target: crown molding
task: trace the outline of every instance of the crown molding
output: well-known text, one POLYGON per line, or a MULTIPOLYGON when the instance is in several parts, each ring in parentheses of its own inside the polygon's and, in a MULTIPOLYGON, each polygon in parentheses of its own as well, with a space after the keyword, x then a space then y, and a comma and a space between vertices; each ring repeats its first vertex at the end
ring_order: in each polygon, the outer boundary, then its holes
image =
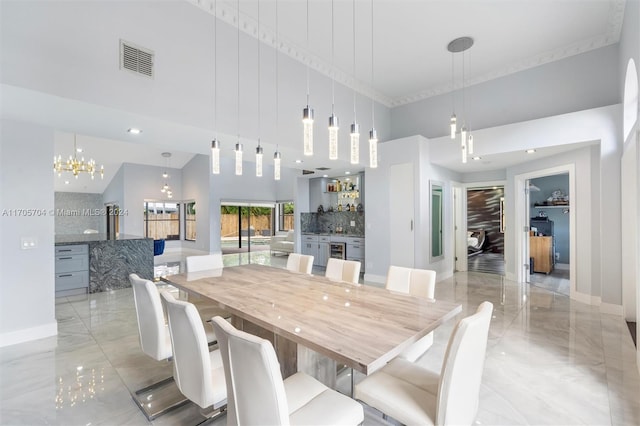
MULTIPOLYGON (((368 84, 356 79, 351 75, 344 72, 309 52, 303 47, 281 36, 277 38, 275 31, 263 24, 258 27, 258 22, 252 18, 242 14, 238 15, 238 10, 221 1, 207 0, 184 0, 215 16, 222 21, 236 28, 240 25, 240 30, 314 70, 357 92, 390 108, 405 105, 461 89, 461 83, 440 85, 424 89, 412 94, 396 97, 389 97, 376 90, 368 84)), ((610 0, 608 17, 607 32, 601 35, 515 62, 495 71, 469 79, 465 83, 465 87, 485 82, 579 54, 619 42, 625 10, 625 0, 610 0)))

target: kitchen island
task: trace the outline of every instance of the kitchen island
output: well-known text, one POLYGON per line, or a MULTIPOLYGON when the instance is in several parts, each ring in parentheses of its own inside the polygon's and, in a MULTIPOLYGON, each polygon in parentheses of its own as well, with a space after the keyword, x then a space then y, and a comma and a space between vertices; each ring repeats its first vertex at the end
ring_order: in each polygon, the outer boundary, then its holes
POLYGON ((104 234, 75 234, 71 235, 56 235, 55 239, 56 253, 56 296, 71 294, 78 289, 92 293, 130 287, 128 274, 135 273, 143 278, 153 280, 154 256, 153 239, 142 237, 122 234, 115 236, 104 234), (83 265, 87 265, 87 270, 82 270, 83 265), (81 257, 89 255, 86 260, 81 257), (88 274, 88 280, 83 279, 88 274))

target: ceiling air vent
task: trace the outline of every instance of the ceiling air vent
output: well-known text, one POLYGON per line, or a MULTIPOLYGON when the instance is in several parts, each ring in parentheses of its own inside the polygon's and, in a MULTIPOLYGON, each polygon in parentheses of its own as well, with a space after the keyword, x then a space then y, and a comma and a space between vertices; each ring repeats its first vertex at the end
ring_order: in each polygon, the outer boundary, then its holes
POLYGON ((315 172, 311 170, 307 170, 305 168, 302 172, 303 175, 314 174, 315 172))
POLYGON ((124 69, 152 78, 154 73, 153 70, 154 55, 153 51, 137 46, 132 43, 120 40, 120 68, 124 69))
POLYGON ((330 168, 328 167, 317 167, 316 170, 323 171, 330 170, 330 168))

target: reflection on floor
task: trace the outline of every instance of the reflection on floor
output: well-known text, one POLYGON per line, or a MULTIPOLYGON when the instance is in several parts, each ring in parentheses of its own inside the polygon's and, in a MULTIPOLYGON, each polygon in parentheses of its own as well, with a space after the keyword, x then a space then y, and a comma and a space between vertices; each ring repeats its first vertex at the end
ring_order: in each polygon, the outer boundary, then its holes
POLYGON ((531 284, 551 291, 569 296, 570 294, 570 275, 569 264, 555 267, 552 272, 548 274, 540 273, 532 273, 529 278, 531 284))
POLYGON ((504 275, 504 255, 500 253, 478 253, 468 258, 468 272, 481 272, 500 275, 504 275))
MULTIPOLYGON (((640 380, 635 362, 635 349, 622 317, 600 313, 598 308, 570 300, 566 296, 540 288, 508 281, 503 276, 474 273, 458 273, 436 285, 436 298, 443 300, 457 301, 463 305, 463 312, 458 318, 471 314, 484 299, 491 301, 495 308, 491 326, 478 412, 477 423, 487 425, 544 424, 640 425, 640 380)), ((0 423, 14 425, 50 424, 55 425, 106 424, 144 425, 149 423, 130 397, 129 392, 171 375, 172 363, 153 361, 140 350, 131 288, 108 292, 56 299, 59 336, 0 349, 0 423)), ((455 321, 449 321, 436 329, 434 345, 417 363, 438 371, 455 321)), ((157 425, 194 425, 200 420, 199 410, 191 404, 152 421, 157 425)), ((237 264, 245 261, 284 264, 286 257, 244 258, 242 254, 224 261, 237 264)), ((365 425, 384 425, 389 424, 372 409, 366 409, 365 425)), ((338 388, 346 393, 348 380, 340 379, 338 388)), ((209 424, 224 425, 227 420, 223 418, 209 424)), ((357 374, 356 381, 361 380, 363 375, 357 374)))

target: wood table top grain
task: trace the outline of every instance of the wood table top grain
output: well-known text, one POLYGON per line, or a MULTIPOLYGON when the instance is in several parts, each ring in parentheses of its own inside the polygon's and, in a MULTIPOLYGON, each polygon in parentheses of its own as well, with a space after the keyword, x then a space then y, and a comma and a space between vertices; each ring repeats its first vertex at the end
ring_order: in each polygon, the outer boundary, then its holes
POLYGON ((449 302, 423 299, 367 285, 331 281, 325 277, 302 274, 268 266, 249 264, 214 270, 166 276, 165 281, 183 290, 209 299, 230 313, 264 328, 366 374, 370 374, 383 366, 410 345, 462 311, 461 305, 449 302))

